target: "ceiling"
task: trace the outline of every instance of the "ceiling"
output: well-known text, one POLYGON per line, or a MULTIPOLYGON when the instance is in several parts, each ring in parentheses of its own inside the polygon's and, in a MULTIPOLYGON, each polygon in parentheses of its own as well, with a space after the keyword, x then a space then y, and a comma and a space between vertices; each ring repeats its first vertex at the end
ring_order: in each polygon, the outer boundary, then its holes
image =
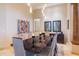
POLYGON ((54 6, 59 5, 64 3, 31 3, 30 3, 32 7, 33 11, 35 9, 40 9, 41 8, 46 4, 47 4, 47 7, 52 6, 54 6))

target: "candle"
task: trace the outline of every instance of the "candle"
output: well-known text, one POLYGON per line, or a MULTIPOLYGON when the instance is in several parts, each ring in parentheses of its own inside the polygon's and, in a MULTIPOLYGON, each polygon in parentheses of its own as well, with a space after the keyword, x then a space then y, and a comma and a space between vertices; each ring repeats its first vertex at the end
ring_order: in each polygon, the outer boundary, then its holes
POLYGON ((34 33, 31 35, 34 36, 34 33))
POLYGON ((41 35, 41 32, 40 33, 41 35))

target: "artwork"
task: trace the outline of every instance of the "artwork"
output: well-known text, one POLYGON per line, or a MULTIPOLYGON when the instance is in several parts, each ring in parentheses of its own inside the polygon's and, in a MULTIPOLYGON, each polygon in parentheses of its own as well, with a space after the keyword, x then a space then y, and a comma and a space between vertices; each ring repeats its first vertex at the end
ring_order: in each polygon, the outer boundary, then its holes
POLYGON ((18 33, 24 33, 28 32, 29 26, 27 25, 29 25, 28 21, 22 20, 18 20, 18 33))
POLYGON ((51 21, 45 21, 44 24, 45 29, 44 27, 45 31, 50 32, 51 32, 51 21))
POLYGON ((59 21, 53 21, 53 32, 61 32, 61 21, 57 20, 59 21))
POLYGON ((69 29, 69 20, 67 20, 67 29, 69 29))

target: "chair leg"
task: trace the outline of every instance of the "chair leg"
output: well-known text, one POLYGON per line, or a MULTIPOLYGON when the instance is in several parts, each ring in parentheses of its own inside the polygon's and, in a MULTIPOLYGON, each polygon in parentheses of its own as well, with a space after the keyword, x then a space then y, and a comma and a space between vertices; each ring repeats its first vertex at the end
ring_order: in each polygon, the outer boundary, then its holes
POLYGON ((54 51, 54 56, 57 56, 57 44, 54 51))

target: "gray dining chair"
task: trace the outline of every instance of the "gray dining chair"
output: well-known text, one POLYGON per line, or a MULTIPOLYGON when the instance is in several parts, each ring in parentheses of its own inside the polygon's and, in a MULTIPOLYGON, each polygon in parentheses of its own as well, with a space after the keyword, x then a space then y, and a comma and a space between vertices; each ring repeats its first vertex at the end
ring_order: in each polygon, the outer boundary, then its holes
POLYGON ((49 56, 56 56, 57 54, 57 33, 56 33, 53 38, 53 39, 50 49, 49 56))
POLYGON ((13 45, 15 56, 25 56, 26 55, 23 44, 23 40, 21 38, 13 37, 13 45))

